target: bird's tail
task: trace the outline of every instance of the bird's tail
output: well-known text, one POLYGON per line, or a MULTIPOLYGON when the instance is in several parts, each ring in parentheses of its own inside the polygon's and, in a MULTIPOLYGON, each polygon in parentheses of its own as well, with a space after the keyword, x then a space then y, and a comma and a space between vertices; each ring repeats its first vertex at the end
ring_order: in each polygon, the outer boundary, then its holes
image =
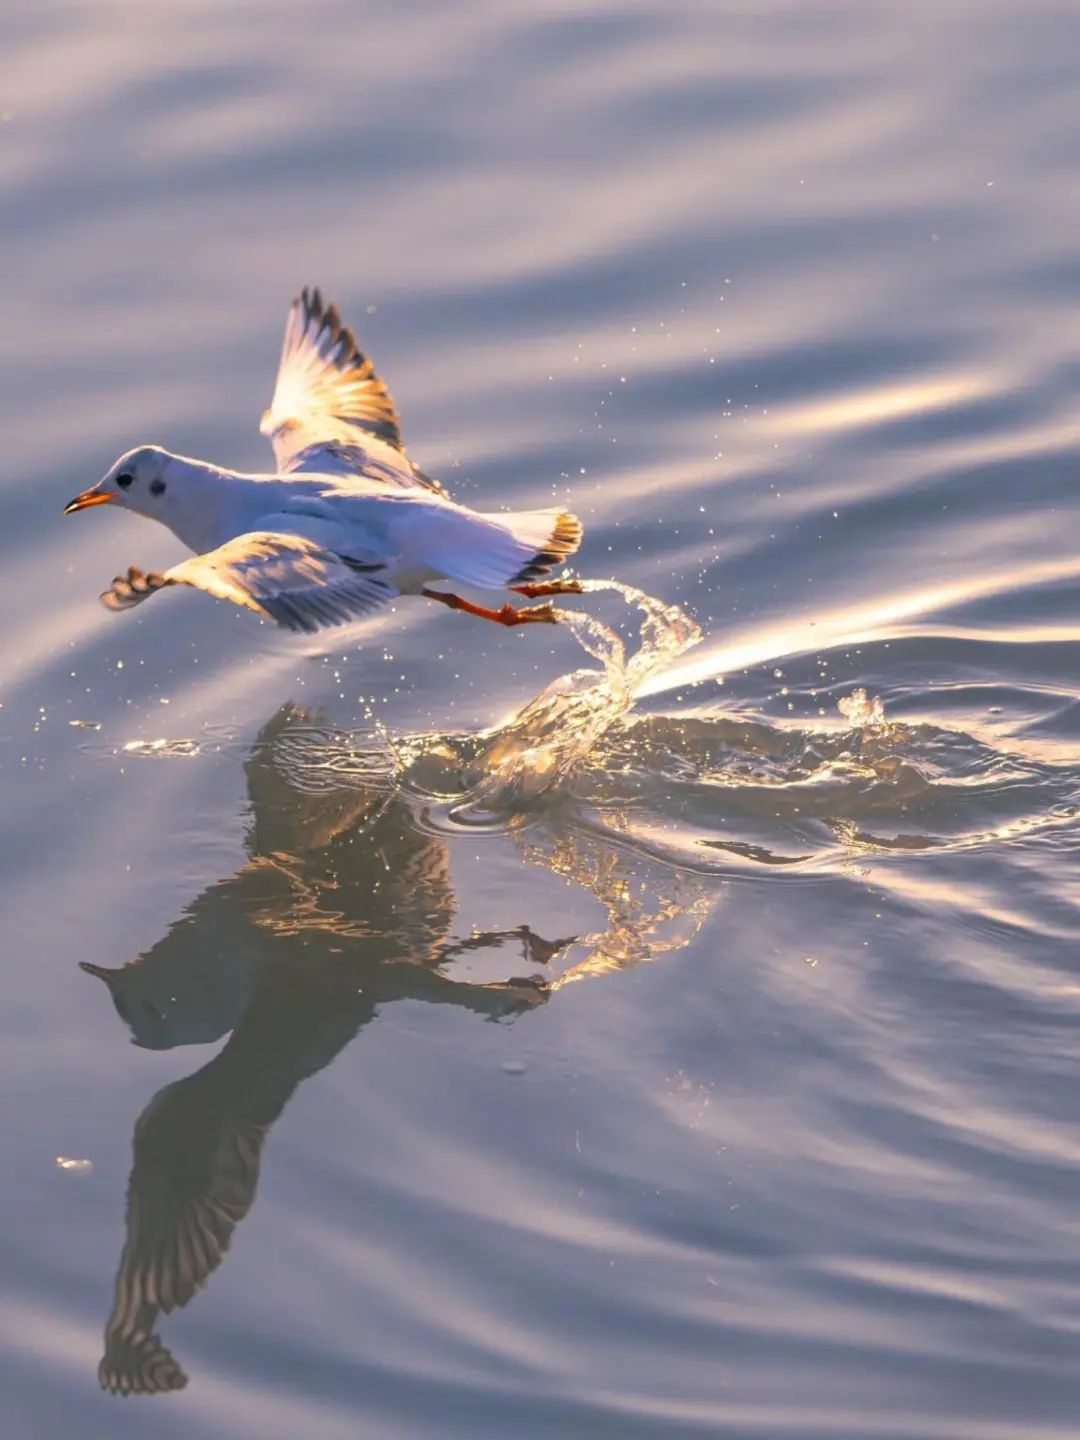
POLYGON ((538 579, 565 563, 581 544, 584 530, 575 516, 557 509, 503 513, 478 513, 459 510, 452 520, 443 517, 439 551, 424 557, 447 578, 484 588, 494 589, 538 579))
POLYGON ((564 564, 580 547, 583 536, 583 528, 576 516, 562 511, 547 510, 532 512, 522 512, 503 517, 486 517, 490 519, 501 519, 519 543, 530 547, 533 552, 525 565, 511 577, 511 583, 522 583, 538 579, 564 564))

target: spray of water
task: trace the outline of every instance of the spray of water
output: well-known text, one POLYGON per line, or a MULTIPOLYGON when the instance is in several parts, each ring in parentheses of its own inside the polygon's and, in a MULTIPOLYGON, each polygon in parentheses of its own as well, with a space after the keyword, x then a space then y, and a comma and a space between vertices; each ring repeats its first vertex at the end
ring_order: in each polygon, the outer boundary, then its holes
POLYGON ((628 659, 623 639, 605 623, 581 611, 559 609, 559 619, 587 653, 602 663, 603 670, 581 669, 559 678, 495 733, 482 737, 485 743, 469 770, 467 795, 452 813, 459 823, 485 824, 531 804, 565 780, 611 726, 629 710, 638 691, 652 675, 702 639, 699 626, 685 612, 618 581, 583 581, 585 591, 611 590, 642 612, 638 647, 628 659))
POLYGON ((836 704, 841 715, 856 729, 878 728, 887 725, 883 700, 878 696, 870 697, 866 689, 858 686, 850 695, 840 698, 836 704))

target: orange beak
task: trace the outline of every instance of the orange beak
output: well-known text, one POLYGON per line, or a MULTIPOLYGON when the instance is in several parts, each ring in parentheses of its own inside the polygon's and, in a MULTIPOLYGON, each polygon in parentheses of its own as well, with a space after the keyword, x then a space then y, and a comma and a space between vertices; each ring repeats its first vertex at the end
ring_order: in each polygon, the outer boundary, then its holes
POLYGON ((84 491, 78 495, 64 507, 63 514, 67 515, 91 507, 113 502, 117 498, 115 493, 94 488, 84 491))

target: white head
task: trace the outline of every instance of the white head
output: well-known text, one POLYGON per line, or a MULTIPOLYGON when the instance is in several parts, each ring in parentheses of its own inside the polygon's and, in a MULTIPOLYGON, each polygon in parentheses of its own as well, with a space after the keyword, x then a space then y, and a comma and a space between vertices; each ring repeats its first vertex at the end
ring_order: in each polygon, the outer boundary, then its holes
POLYGON ((176 457, 157 446, 141 446, 129 451, 120 457, 96 486, 77 495, 64 509, 64 515, 97 505, 113 503, 167 524, 177 498, 175 482, 170 495, 170 482, 176 479, 170 472, 176 457))
POLYGON ((200 552, 221 543, 216 529, 222 513, 226 472, 202 462, 173 454, 157 446, 140 446, 121 456, 97 485, 77 495, 64 509, 65 515, 98 505, 113 504, 164 524, 189 548, 200 552))

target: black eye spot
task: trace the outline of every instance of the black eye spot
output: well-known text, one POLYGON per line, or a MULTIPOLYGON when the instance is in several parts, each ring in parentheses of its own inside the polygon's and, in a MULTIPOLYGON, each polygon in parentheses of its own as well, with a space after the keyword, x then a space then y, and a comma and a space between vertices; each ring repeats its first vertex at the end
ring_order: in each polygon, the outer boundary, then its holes
POLYGON ((133 484, 134 476, 129 472, 122 472, 116 476, 116 482, 119 487, 126 490, 133 484))
POLYGON ((166 483, 161 478, 155 478, 150 484, 149 489, 151 494, 155 496, 159 496, 166 492, 166 483))

